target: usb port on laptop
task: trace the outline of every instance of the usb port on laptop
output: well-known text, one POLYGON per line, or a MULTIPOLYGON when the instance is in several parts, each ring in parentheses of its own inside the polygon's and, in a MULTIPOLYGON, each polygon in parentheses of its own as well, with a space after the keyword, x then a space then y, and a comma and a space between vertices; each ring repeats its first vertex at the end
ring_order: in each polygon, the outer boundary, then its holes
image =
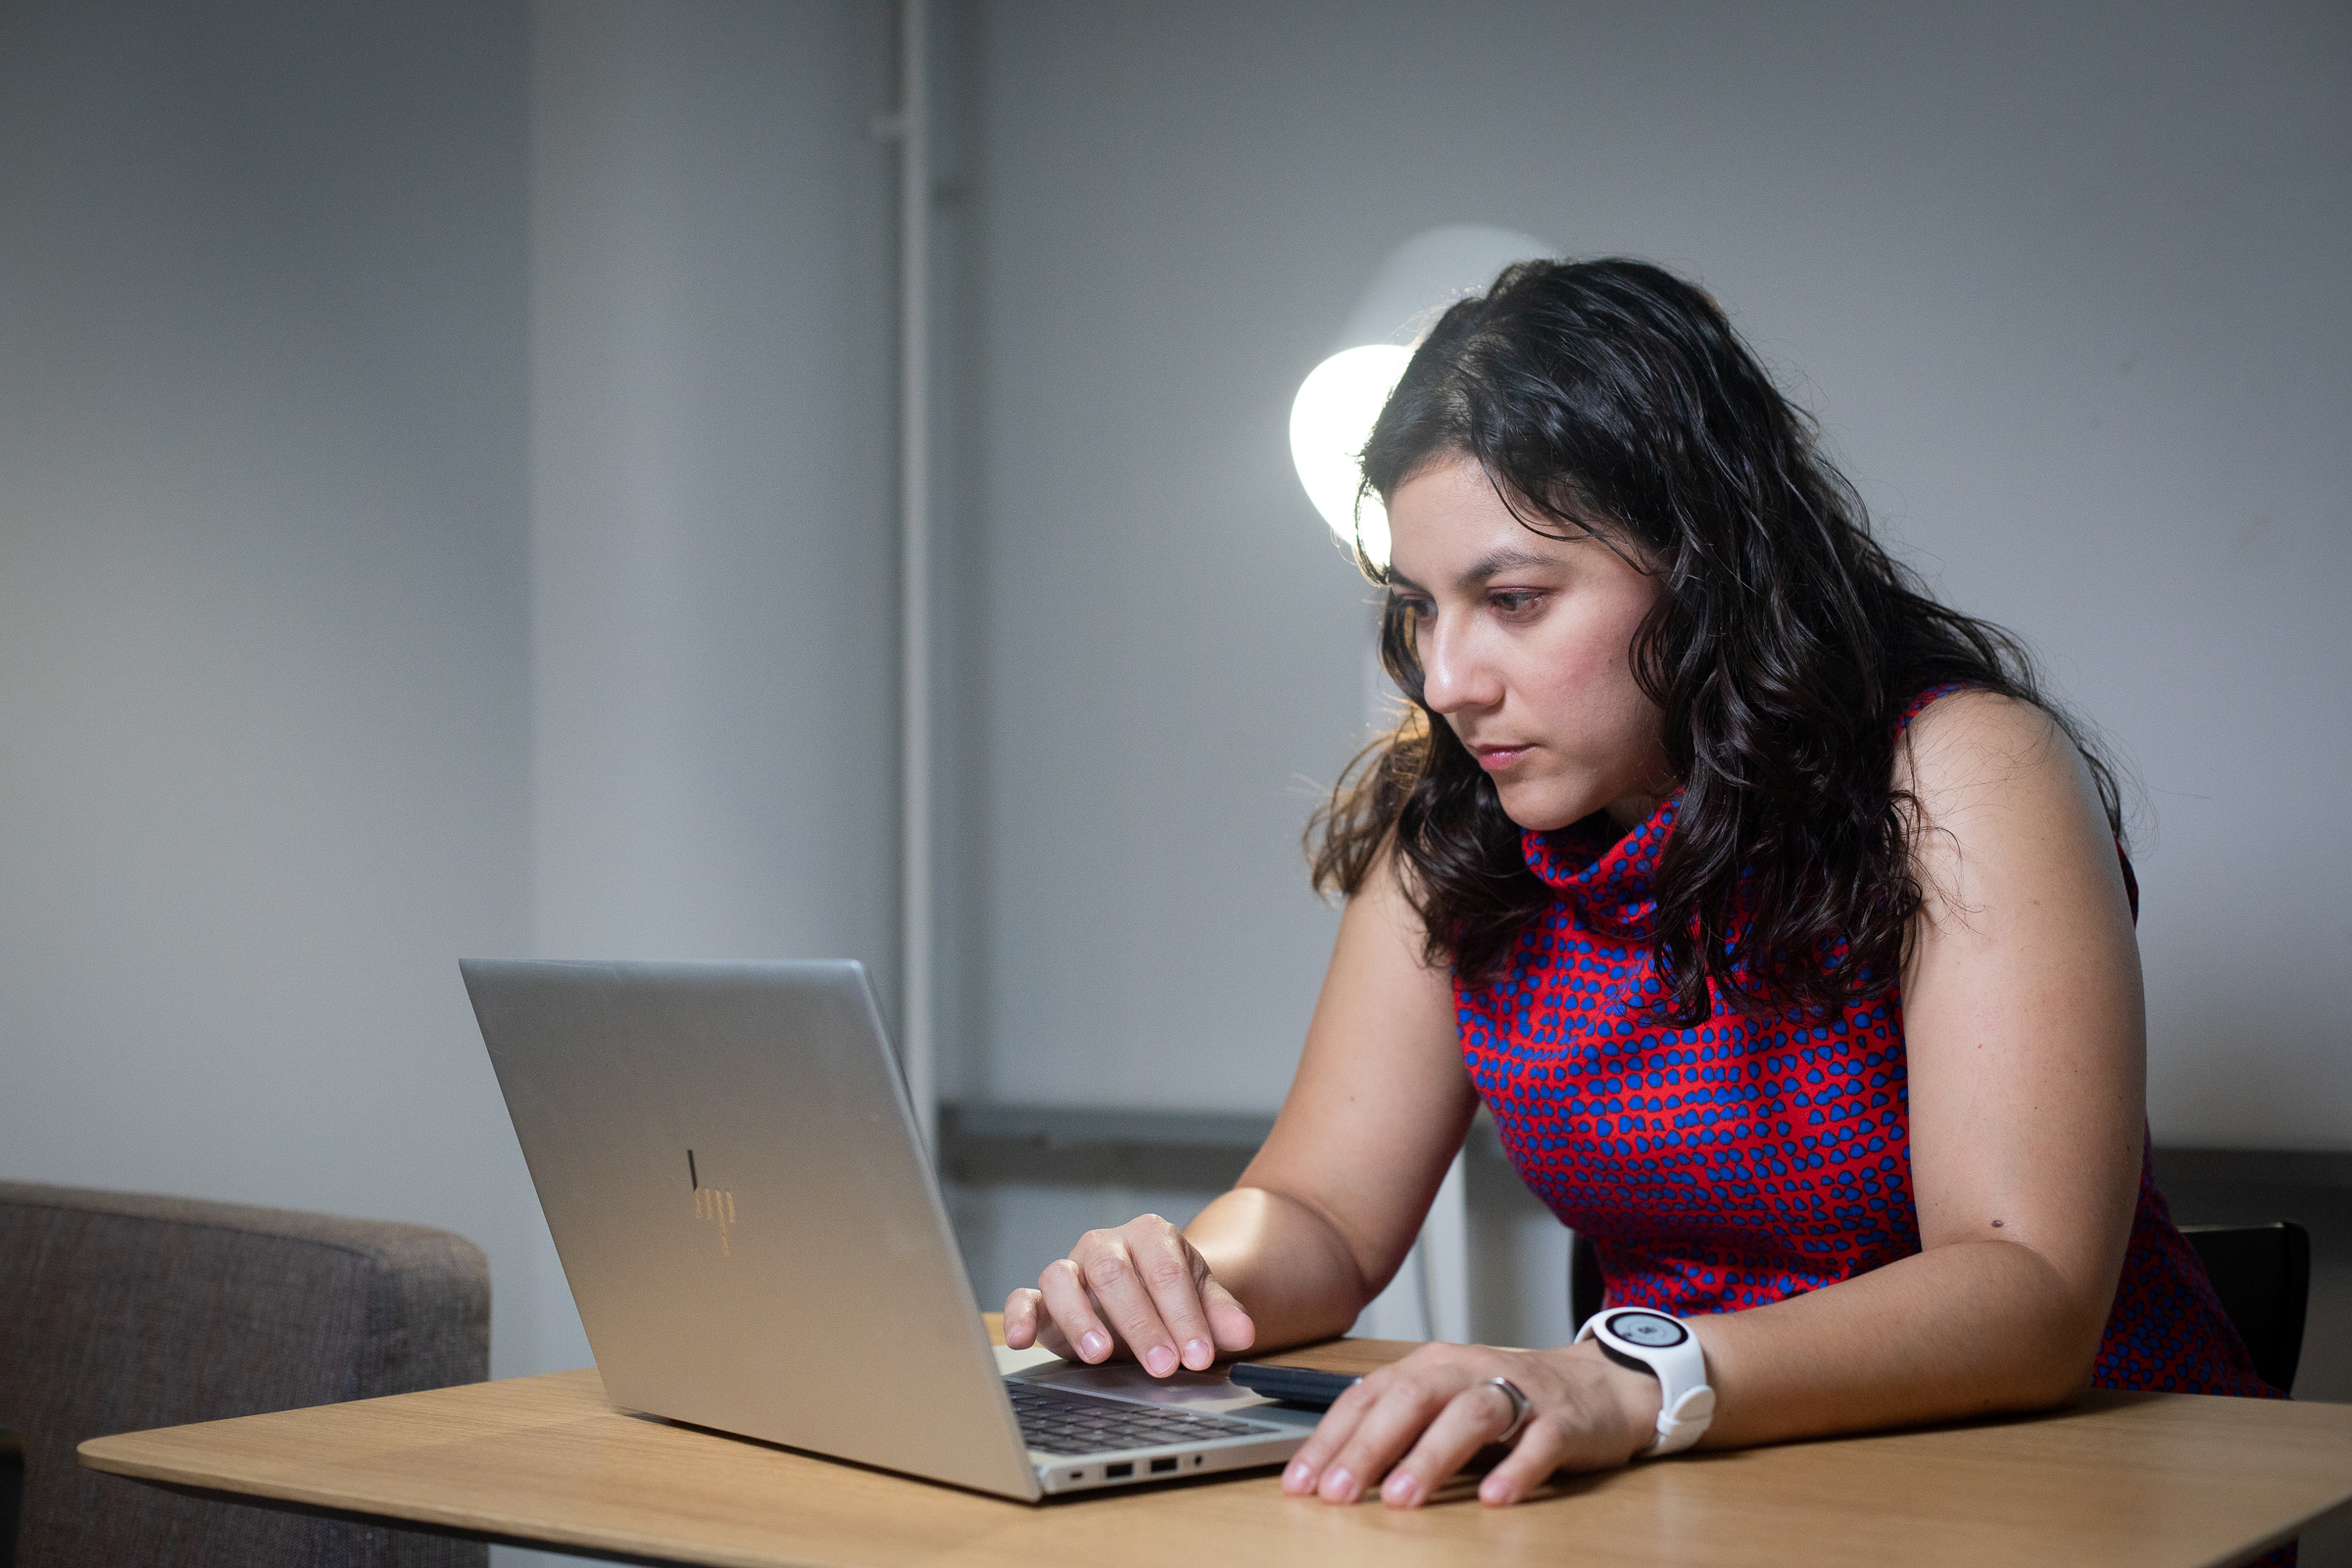
POLYGON ((1132 1477, 1135 1468, 1131 1461, 1106 1465, 1104 1471, 1105 1479, 1120 1479, 1132 1477))
POLYGON ((1176 1457, 1154 1458, 1149 1462, 1151 1474, 1170 1473, 1176 1470, 1179 1461, 1176 1457))

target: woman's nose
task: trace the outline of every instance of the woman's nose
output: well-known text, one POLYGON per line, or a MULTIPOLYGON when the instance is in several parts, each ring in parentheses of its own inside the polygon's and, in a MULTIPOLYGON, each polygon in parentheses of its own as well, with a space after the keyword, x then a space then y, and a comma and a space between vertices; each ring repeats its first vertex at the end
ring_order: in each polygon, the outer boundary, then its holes
POLYGON ((1500 699, 1500 682, 1486 662, 1479 657, 1473 639, 1466 635, 1467 629, 1447 624, 1447 617, 1441 616, 1422 634, 1420 651, 1424 685, 1423 698, 1433 711, 1443 714, 1494 706, 1500 699))

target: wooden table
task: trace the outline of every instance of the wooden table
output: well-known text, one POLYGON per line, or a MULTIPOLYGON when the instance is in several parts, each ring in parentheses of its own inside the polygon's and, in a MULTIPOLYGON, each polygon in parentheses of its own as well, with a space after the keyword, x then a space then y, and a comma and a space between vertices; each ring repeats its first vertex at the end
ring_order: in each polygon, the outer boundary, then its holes
MULTIPOLYGON (((623 1558, 745 1568, 1200 1568, 1200 1564, 1593 1564, 2018 1565, 2152 1568, 2239 1562, 2352 1498, 2352 1406, 2164 1395, 2093 1395, 2056 1415, 1670 1460, 1558 1482, 1517 1508, 1488 1510, 1462 1482, 1414 1513, 1284 1497, 1271 1474, 1079 1495, 1033 1508, 616 1410, 590 1369, 91 1440, 81 1461, 100 1470, 256 1503, 319 1508, 476 1537, 623 1558)), ((1410 1347, 1351 1340, 1269 1359, 1360 1371, 1410 1347)))

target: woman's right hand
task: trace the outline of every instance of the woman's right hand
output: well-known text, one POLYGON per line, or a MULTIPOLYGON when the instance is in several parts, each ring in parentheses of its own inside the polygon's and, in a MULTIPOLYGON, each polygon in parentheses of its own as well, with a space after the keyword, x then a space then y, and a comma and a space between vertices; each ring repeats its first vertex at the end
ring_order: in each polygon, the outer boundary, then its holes
POLYGON ((1219 1354, 1246 1351, 1256 1339, 1256 1326, 1241 1304, 1213 1276, 1206 1260, 1176 1226, 1156 1214, 1146 1214, 1116 1229, 1089 1231, 1066 1257, 1046 1266, 1035 1289, 1015 1289, 1006 1299, 1004 1315, 1004 1344, 1015 1350, 1039 1345, 1064 1358, 1098 1364, 1120 1352, 1130 1355, 1154 1377, 1167 1377, 1180 1367, 1207 1371, 1219 1354))

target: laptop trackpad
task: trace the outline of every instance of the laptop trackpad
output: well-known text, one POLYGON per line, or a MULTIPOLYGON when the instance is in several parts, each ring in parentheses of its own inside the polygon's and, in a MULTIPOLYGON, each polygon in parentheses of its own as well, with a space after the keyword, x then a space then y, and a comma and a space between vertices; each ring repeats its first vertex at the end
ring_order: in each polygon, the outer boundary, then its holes
POLYGON ((1166 1379, 1155 1379, 1135 1363, 1122 1361, 1096 1366, 1065 1362, 1046 1350, 1011 1351, 1000 1347, 995 1349, 999 1365, 1009 1380, 1216 1415, 1236 1414, 1308 1431, 1319 1421, 1321 1412, 1277 1404, 1234 1383, 1220 1373, 1176 1372, 1166 1379))

